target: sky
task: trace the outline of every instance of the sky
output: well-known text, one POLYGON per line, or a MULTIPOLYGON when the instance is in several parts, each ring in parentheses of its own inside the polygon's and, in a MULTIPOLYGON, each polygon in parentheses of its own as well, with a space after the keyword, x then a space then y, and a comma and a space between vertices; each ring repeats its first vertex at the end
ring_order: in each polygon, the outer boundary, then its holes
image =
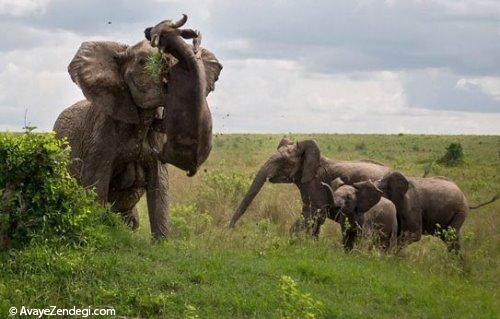
POLYGON ((209 97, 215 132, 284 133, 408 133, 431 134, 500 134, 500 0, 306 0, 296 1, 276 0, 256 1, 216 0, 202 1, 180 0, 64 0, 0 0, 0 130, 20 130, 24 125, 26 109, 28 121, 42 131, 50 130, 59 113, 65 108, 83 98, 81 91, 70 79, 67 66, 82 42, 92 40, 113 40, 131 45, 143 39, 143 29, 165 19, 178 19, 183 12, 189 16, 186 27, 200 30, 203 35, 203 46, 214 52, 224 67, 215 90, 209 97))

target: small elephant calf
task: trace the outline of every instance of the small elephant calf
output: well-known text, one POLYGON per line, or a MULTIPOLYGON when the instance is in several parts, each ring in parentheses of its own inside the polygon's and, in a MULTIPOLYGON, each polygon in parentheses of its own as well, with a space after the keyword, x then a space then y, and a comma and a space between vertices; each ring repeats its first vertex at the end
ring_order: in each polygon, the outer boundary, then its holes
POLYGON ((399 172, 391 172, 375 182, 376 186, 383 191, 383 195, 392 201, 396 205, 399 225, 399 237, 398 244, 402 246, 420 240, 422 235, 436 235, 446 242, 450 251, 460 251, 460 230, 470 210, 484 206, 497 200, 499 196, 495 195, 491 201, 474 206, 470 206, 462 190, 452 181, 444 177, 413 178, 405 176, 399 172))
POLYGON ((351 249, 354 243, 358 232, 357 228, 360 224, 363 235, 375 236, 379 237, 379 242, 382 249, 386 251, 396 246, 398 224, 397 223, 396 207, 391 201, 383 197, 383 192, 379 189, 370 181, 359 182, 352 185, 346 185, 339 177, 330 184, 321 183, 326 189, 330 204, 328 217, 340 223, 344 236, 343 241, 346 249, 351 249))

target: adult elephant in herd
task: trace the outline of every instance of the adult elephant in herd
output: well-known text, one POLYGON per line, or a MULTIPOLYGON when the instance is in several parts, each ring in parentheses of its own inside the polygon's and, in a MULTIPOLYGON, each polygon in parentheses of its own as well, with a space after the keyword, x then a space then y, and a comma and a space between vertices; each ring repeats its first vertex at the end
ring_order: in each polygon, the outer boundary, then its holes
MULTIPOLYGON (((212 53, 202 48, 202 55, 196 56, 192 55, 193 47, 186 44, 166 49, 164 54, 176 56, 173 64, 159 76, 153 76, 145 72, 145 66, 154 50, 148 41, 144 40, 132 46, 113 42, 84 42, 69 65, 68 70, 72 79, 81 89, 86 98, 63 111, 59 116, 54 126, 57 137, 66 137, 71 147, 71 156, 74 160, 69 171, 86 187, 95 187, 99 201, 111 203, 114 210, 124 215, 134 229, 139 225, 136 203, 146 191, 151 230, 154 238, 163 238, 167 232, 168 204, 168 175, 166 163, 170 162, 193 175, 198 167, 206 158, 211 148, 211 139, 190 139, 189 144, 205 151, 202 157, 186 154, 181 148, 169 148, 168 151, 176 154, 161 152, 172 138, 161 129, 164 119, 189 118, 193 120, 177 123, 176 130, 199 132, 200 126, 211 135, 211 118, 205 98, 213 88, 222 67, 212 53), (197 99, 185 98, 192 96, 194 91, 203 92, 203 96, 196 95, 197 99), (203 65, 194 72, 185 65, 203 65), (170 81, 174 88, 169 88, 170 81)), ((175 30, 186 22, 187 16, 176 22, 168 20, 163 22, 175 30)), ((177 43, 183 42, 181 34, 175 34, 177 43)), ((169 131, 174 137, 176 132, 169 131)))
MULTIPOLYGON (((358 182, 369 180, 378 180, 391 170, 383 164, 371 160, 343 161, 331 159, 321 156, 317 143, 313 140, 305 140, 295 143, 285 138, 280 141, 276 153, 272 154, 269 158, 261 167, 257 173, 247 193, 234 214, 230 222, 232 228, 246 210, 267 180, 272 183, 294 183, 299 190, 302 201, 302 213, 305 223, 313 222, 312 235, 317 236, 321 225, 324 221, 326 214, 317 214, 317 210, 322 210, 330 204, 326 193, 322 187, 321 182, 329 184, 337 178, 341 178, 348 185, 358 182)), ((345 230, 344 244, 351 245, 356 235, 355 227, 345 230)), ((298 223, 291 227, 295 229, 302 225, 298 223)))

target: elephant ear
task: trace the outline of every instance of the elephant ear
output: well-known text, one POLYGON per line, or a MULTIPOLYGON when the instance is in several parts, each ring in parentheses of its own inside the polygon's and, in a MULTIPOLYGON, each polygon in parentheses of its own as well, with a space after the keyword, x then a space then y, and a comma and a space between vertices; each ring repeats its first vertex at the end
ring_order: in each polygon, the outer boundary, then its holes
POLYGON ((320 152, 319 148, 317 144, 314 140, 305 140, 303 141, 297 142, 297 152, 299 156, 303 156, 302 173, 301 183, 307 183, 313 180, 316 175, 320 162, 320 152))
POLYGON ((360 212, 365 212, 378 203, 383 193, 380 189, 375 186, 372 181, 364 181, 362 182, 354 183, 353 186, 357 191, 357 210, 360 212))
POLYGON ((387 175, 383 177, 381 181, 382 189, 391 200, 396 200, 402 198, 406 193, 409 187, 409 183, 406 177, 402 173, 398 172, 392 172, 387 175))
POLYGON ((346 184, 345 183, 340 177, 335 178, 330 184, 333 191, 334 191, 340 187, 346 184))
POLYGON ((214 91, 215 87, 215 83, 218 79, 220 73, 223 67, 219 62, 213 53, 206 49, 201 48, 201 56, 205 69, 207 84, 207 95, 212 91, 214 91))
POLYGON ((85 97, 95 105, 101 107, 106 114, 117 120, 135 124, 139 122, 139 113, 137 108, 133 101, 128 88, 122 78, 121 71, 121 63, 126 57, 126 53, 127 45, 115 42, 101 41, 83 42, 68 67, 68 71, 72 79, 81 89, 85 97))

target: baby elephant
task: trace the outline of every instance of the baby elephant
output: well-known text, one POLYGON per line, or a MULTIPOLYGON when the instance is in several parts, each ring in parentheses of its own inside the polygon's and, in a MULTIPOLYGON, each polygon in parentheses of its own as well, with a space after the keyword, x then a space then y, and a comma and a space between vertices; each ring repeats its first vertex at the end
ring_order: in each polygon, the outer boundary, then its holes
POLYGON ((437 235, 444 241, 448 243, 448 250, 458 251, 460 247, 460 230, 470 210, 484 206, 497 200, 498 195, 488 202, 470 207, 462 190, 453 182, 443 177, 415 178, 405 176, 398 172, 391 172, 375 183, 378 188, 383 191, 384 195, 396 205, 399 228, 399 246, 420 240, 422 235, 437 235))
POLYGON ((362 235, 369 236, 377 236, 382 249, 387 251, 391 248, 395 247, 397 238, 397 224, 396 207, 391 201, 383 197, 383 192, 379 189, 370 181, 359 182, 352 185, 346 185, 339 177, 330 184, 321 183, 326 189, 330 204, 329 215, 328 217, 340 223, 344 236, 343 240, 346 249, 351 249, 354 243, 357 234, 357 230, 350 230, 345 228, 361 225, 362 235))

